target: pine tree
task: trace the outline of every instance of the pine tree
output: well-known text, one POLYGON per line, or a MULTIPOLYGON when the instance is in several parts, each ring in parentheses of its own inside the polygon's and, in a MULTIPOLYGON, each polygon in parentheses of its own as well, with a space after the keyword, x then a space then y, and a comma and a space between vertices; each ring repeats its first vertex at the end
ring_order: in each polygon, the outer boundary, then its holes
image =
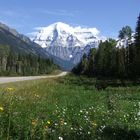
POLYGON ((94 73, 93 74, 94 66, 94 62, 96 53, 96 49, 94 47, 92 50, 91 48, 88 59, 89 63, 88 61, 88 66, 87 71, 88 75, 93 75, 94 73))
POLYGON ((104 60, 105 56, 105 44, 101 42, 100 42, 99 46, 97 50, 97 52, 95 56, 95 60, 94 65, 95 63, 94 70, 94 75, 98 76, 99 75, 104 75, 104 70, 103 72, 104 68, 104 66, 105 62, 104 64, 105 58, 104 60))
POLYGON ((121 39, 129 38, 130 39, 132 34, 132 30, 130 26, 126 26, 122 28, 119 32, 119 36, 117 36, 121 39))
POLYGON ((94 75, 97 76, 105 76, 107 77, 115 75, 113 73, 113 72, 115 68, 116 61, 115 52, 116 41, 112 39, 108 39, 107 41, 103 42, 100 43, 99 47, 95 56, 94 65, 94 75))
POLYGON ((135 73, 134 64, 135 54, 134 56, 135 51, 135 47, 134 44, 129 44, 125 49, 125 62, 126 72, 127 78, 131 78, 130 79, 134 78, 135 73))
POLYGON ((140 13, 139 15, 136 28, 135 37, 135 45, 138 49, 139 48, 140 51, 140 13))
POLYGON ((116 56, 117 58, 116 47, 114 46, 111 51, 110 58, 110 65, 108 69, 109 69, 109 73, 110 77, 116 77, 116 73, 118 73, 116 71, 117 67, 116 56))
POLYGON ((123 79, 126 77, 126 73, 125 62, 125 49, 123 48, 119 49, 118 47, 117 52, 117 58, 116 56, 117 60, 117 77, 123 79))
POLYGON ((139 15, 136 27, 135 37, 135 41, 134 46, 135 44, 135 49, 134 56, 135 54, 134 65, 135 73, 135 77, 138 77, 136 78, 140 77, 140 13, 139 15))

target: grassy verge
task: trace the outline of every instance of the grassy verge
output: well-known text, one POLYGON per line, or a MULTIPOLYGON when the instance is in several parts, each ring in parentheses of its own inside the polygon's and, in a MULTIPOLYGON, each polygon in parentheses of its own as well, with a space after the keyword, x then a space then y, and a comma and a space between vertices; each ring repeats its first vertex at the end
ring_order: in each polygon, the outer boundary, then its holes
POLYGON ((73 140, 89 140, 93 139, 108 140, 132 140, 140 140, 140 113, 139 115, 140 107, 140 86, 124 87, 114 87, 116 88, 109 87, 105 90, 99 91, 95 89, 95 80, 91 78, 77 77, 70 75, 65 77, 56 79, 47 79, 32 81, 21 82, 3 85, 1 85, 0 92, 0 138, 4 140, 6 139, 13 140, 26 140, 39 139, 43 140, 49 139, 56 140, 60 139, 73 140))

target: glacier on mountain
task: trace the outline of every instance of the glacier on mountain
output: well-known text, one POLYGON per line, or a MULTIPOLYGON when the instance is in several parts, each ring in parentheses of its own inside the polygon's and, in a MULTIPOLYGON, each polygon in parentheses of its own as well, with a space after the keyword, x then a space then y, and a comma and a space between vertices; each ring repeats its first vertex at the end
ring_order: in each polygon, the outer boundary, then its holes
POLYGON ((58 22, 51 25, 47 27, 41 27, 36 35, 33 40, 34 42, 38 44, 46 50, 55 63, 57 63, 62 69, 67 70, 71 70, 75 65, 79 63, 84 53, 88 54, 91 48, 95 48, 98 47, 100 40, 104 39, 100 36, 99 35, 99 31, 95 28, 83 28, 79 26, 77 27, 73 27, 61 22, 58 22))
POLYGON ((118 39, 116 40, 117 42, 116 48, 122 48, 125 47, 123 48, 129 47, 127 46, 133 43, 134 43, 135 39, 135 33, 132 33, 131 38, 130 38, 126 36, 126 37, 122 39, 118 39))

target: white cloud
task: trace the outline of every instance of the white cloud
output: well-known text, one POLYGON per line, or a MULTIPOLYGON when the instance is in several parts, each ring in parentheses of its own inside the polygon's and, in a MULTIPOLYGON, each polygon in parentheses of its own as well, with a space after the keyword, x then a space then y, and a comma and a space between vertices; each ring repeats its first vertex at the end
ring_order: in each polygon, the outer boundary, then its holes
POLYGON ((38 31, 43 29, 47 27, 36 27, 33 29, 38 31))
POLYGON ((32 40, 34 40, 36 36, 38 33, 39 32, 33 32, 25 34, 32 40))
MULTIPOLYGON (((79 26, 72 27, 74 26, 68 26, 72 29, 70 30, 74 30, 74 32, 91 32, 95 35, 99 35, 100 33, 100 31, 96 28, 91 28, 79 26)), ((35 27, 34 30, 39 30, 37 31, 45 29, 47 27, 35 27)))
POLYGON ((49 15, 58 16, 64 16, 73 17, 78 13, 80 12, 75 10, 76 11, 61 10, 63 9, 50 10, 42 9, 44 10, 39 10, 40 13, 49 15))
MULTIPOLYGON (((4 16, 8 18, 21 18, 22 16, 22 19, 28 19, 30 18, 30 15, 29 14, 25 14, 24 12, 19 10, 19 11, 5 10, 1 11, 0 12, 3 17, 4 16)), ((20 20, 21 20, 21 19, 20 19, 20 20)))
POLYGON ((36 36, 38 32, 30 32, 32 33, 27 33, 28 36, 36 36))
POLYGON ((96 28, 89 28, 85 27, 87 28, 79 26, 78 27, 74 27, 74 29, 78 32, 91 32, 95 35, 99 35, 100 31, 96 28))
MULTIPOLYGON (((85 27, 81 26, 70 26, 66 24, 61 22, 57 22, 57 23, 61 23, 63 29, 67 31, 72 33, 76 33, 80 36, 81 33, 83 35, 84 32, 86 37, 87 33, 92 33, 95 37, 99 38, 98 37, 103 40, 106 40, 106 37, 101 35, 99 30, 98 29, 94 27, 95 28, 90 28, 83 26, 85 27)), ((40 30, 47 29, 49 35, 50 29, 52 30, 52 27, 51 29, 49 25, 49 28, 45 27, 36 27, 34 28, 35 32, 30 33, 26 34, 31 37, 35 37, 40 30)), ((55 23, 50 26, 57 24, 55 23)))
POLYGON ((75 16, 73 14, 65 11, 61 11, 59 10, 57 11, 44 11, 45 14, 55 15, 64 16, 75 16))

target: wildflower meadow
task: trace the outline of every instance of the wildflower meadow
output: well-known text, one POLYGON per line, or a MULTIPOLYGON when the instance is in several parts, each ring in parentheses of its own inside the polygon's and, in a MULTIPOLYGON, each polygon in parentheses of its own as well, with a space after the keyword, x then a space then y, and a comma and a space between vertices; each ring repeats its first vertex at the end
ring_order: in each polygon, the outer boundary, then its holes
POLYGON ((72 75, 62 78, 50 79, 46 79, 33 81, 13 83, 9 84, 1 85, 0 90, 0 139, 5 140, 72 140, 136 140, 140 140, 140 86, 118 87, 108 87, 104 90, 98 91, 95 87, 95 79, 82 77, 76 77, 72 75))

